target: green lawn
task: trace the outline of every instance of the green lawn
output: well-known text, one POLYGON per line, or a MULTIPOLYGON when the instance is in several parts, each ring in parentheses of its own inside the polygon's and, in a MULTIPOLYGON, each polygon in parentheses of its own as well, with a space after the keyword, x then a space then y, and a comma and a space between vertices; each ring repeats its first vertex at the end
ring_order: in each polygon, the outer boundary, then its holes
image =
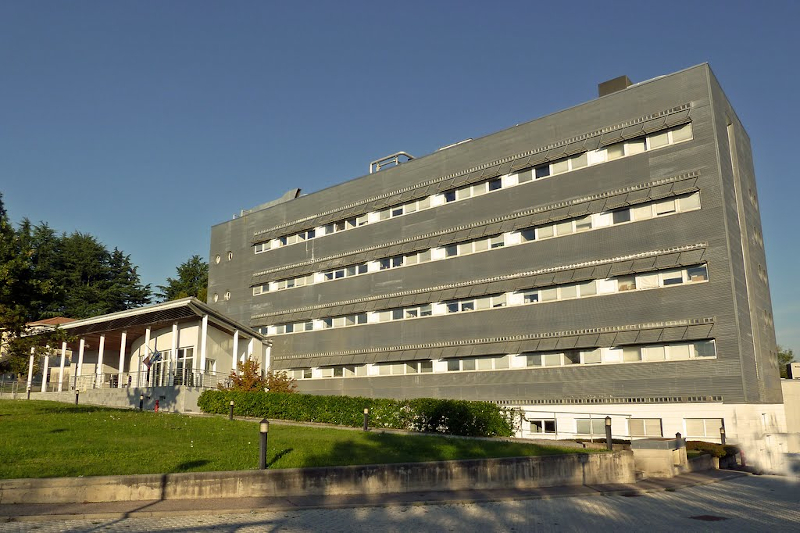
MULTIPOLYGON (((222 417, 201 417, 73 405, 46 401, 0 400, 0 478, 59 477, 256 469, 258 465, 259 441, 258 425, 252 422, 228 420, 222 417)), ((544 455, 583 452, 583 450, 539 446, 530 444, 442 437, 389 434, 322 428, 274 425, 270 426, 267 459, 269 468, 287 468, 544 455)))

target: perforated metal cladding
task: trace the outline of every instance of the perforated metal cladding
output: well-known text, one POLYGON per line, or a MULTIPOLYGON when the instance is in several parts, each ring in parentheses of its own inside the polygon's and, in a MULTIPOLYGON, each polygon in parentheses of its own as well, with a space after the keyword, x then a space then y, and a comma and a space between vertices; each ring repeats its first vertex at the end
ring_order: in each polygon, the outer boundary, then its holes
MULTIPOLYGON (((751 287, 748 301, 744 258, 731 249, 741 234, 733 232, 735 195, 716 154, 726 151, 718 137, 727 127, 720 116, 714 129, 708 67, 701 66, 627 89, 592 102, 277 206, 247 216, 242 235, 242 247, 233 251, 246 257, 241 278, 229 269, 211 269, 209 293, 235 283, 248 292, 250 284, 323 270, 321 260, 351 263, 353 257, 382 257, 392 247, 403 253, 439 245, 444 235, 460 233, 459 239, 472 239, 512 228, 541 224, 564 217, 627 206, 660 197, 700 190, 701 210, 442 261, 395 269, 220 304, 244 322, 257 315, 260 325, 294 312, 313 317, 319 306, 378 309, 390 298, 404 306, 413 290, 414 303, 452 298, 457 288, 422 291, 433 286, 464 283, 494 276, 707 242, 706 249, 634 260, 628 265, 617 265, 617 273, 701 262, 708 263, 709 281, 705 283, 551 303, 277 336, 271 354, 282 369, 307 365, 360 364, 376 360, 412 360, 555 349, 560 339, 521 339, 521 335, 684 320, 693 317, 713 317, 713 323, 664 328, 656 342, 708 338, 716 339, 717 359, 528 370, 507 370, 361 378, 301 380, 300 387, 305 392, 375 396, 561 400, 567 398, 596 398, 710 395, 724 397, 726 402, 775 401, 774 388, 764 377, 767 369, 756 364, 758 356, 744 349, 752 320, 749 304, 771 309, 767 290, 751 287), (614 142, 681 121, 689 110, 694 140, 598 165, 256 255, 249 246, 265 227, 288 234, 287 224, 310 216, 318 226, 330 210, 356 214, 359 203, 392 191, 419 186, 421 196, 440 189, 426 181, 452 173, 440 186, 447 189, 476 177, 456 173, 491 162, 479 171, 508 172, 534 164, 533 156, 550 158, 587 149, 586 143, 614 142), (599 132, 591 138, 577 138, 562 146, 547 145, 590 131, 599 132), (673 181, 669 189, 657 180, 694 172, 693 178, 673 181), (626 125, 626 121, 668 109, 675 112, 626 125), (530 149, 534 145, 544 150, 517 160, 502 160, 530 149), (648 182, 656 183, 646 188, 610 193, 648 182), (501 337, 510 339, 493 343, 478 340, 501 337), (341 302, 376 297, 361 304, 341 302), (307 354, 332 353, 324 360, 307 354), (582 197, 580 205, 565 202, 582 197), (534 209, 549 205, 547 213, 534 209)), ((638 332, 599 333, 561 340, 563 346, 607 346, 638 342, 638 332)), ((487 281, 486 293, 516 290, 519 280, 487 281)), ((592 267, 591 276, 608 277, 613 265, 592 267)), ((761 346, 769 341, 771 329, 757 325, 761 346)), ((212 230, 212 252, 221 246, 222 231, 212 230)), ((556 274, 541 274, 524 281, 535 285, 556 274)), ((747 207, 748 228, 759 220, 755 210, 747 207)), ((574 268, 573 279, 590 275, 587 268, 574 268)), ((714 103, 725 102, 721 91, 714 90, 714 103)), ((764 257, 750 250, 751 264, 764 257)), ((747 175, 740 188, 747 188, 753 176, 747 175)), ((402 198, 382 198, 383 206, 402 198)))
POLYGON ((467 185, 552 161, 587 150, 591 150, 631 138, 692 121, 689 116, 691 110, 687 103, 680 106, 662 111, 667 115, 649 119, 644 117, 640 118, 642 122, 633 126, 615 126, 615 130, 599 135, 590 133, 582 135, 589 137, 579 142, 560 141, 554 148, 533 148, 533 154, 520 154, 508 156, 507 161, 495 164, 484 162, 484 168, 468 171, 461 171, 454 178, 442 179, 429 185, 415 187, 411 190, 393 193, 383 198, 296 222, 276 228, 258 231, 251 239, 251 244, 306 230, 315 227, 365 213, 404 203, 455 188, 467 185))
MULTIPOLYGON (((516 275, 513 279, 491 282, 481 280, 466 282, 464 286, 445 290, 435 288, 421 289, 416 294, 391 297, 379 295, 370 295, 368 300, 350 303, 336 302, 316 306, 312 309, 292 310, 285 312, 265 313, 251 321, 254 326, 288 323, 315 318, 425 304, 454 299, 460 299, 569 283, 656 270, 657 256, 636 260, 609 261, 605 264, 587 268, 576 268, 554 273, 546 273, 530 275, 516 275)), ((679 252, 676 260, 669 259, 669 266, 689 266, 702 263, 703 248, 679 252)), ((672 257, 677 254, 668 254, 672 257)))
MULTIPOLYGON (((316 241, 305 242, 306 248, 298 248, 302 261, 269 269, 253 276, 253 285, 304 275, 313 272, 324 271, 347 265, 356 264, 380 258, 463 242, 478 238, 549 223, 626 206, 677 196, 672 190, 678 182, 691 181, 692 185, 681 185, 681 194, 698 190, 696 172, 670 178, 673 182, 653 187, 640 184, 641 190, 614 194, 602 200, 584 201, 568 207, 544 207, 529 215, 531 209, 502 216, 504 221, 492 222, 492 219, 468 223, 468 228, 457 227, 435 230, 435 235, 406 238, 402 243, 365 247, 348 254, 340 252, 335 255, 311 260, 307 259, 306 247, 316 247, 316 241)), ((361 238, 371 226, 367 226, 344 233, 341 237, 350 237, 351 242, 356 240, 355 231, 361 238)), ((405 215, 410 218, 417 214, 405 215)))

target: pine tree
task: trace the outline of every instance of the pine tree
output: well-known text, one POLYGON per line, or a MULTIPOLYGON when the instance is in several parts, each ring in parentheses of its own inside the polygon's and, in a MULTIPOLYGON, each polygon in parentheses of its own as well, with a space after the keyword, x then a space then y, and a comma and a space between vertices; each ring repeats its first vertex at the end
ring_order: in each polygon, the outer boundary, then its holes
POLYGON ((156 286, 159 290, 158 297, 163 301, 174 300, 191 296, 198 298, 202 301, 206 301, 208 278, 208 264, 198 255, 193 255, 191 258, 177 267, 178 279, 168 278, 165 286, 156 286))

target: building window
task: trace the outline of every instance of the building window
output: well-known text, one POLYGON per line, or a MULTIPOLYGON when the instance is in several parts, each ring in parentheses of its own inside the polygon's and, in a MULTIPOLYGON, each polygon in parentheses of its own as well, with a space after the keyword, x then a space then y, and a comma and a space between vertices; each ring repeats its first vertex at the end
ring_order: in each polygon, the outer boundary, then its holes
POLYGON ((366 263, 360 263, 362 264, 351 265, 337 269, 323 272, 323 280, 327 281, 344 278, 367 273, 368 267, 366 263))
POLYGON ((629 433, 631 437, 662 437, 662 420, 659 418, 632 418, 628 420, 629 426, 629 433))
POLYGON ((379 264, 381 270, 391 269, 398 267, 403 266, 404 262, 404 255, 399 255, 397 256, 380 259, 379 264))
POLYGON ((556 419, 537 419, 535 420, 529 420, 530 424, 530 432, 538 434, 556 434, 556 419))
POLYGON ((697 341, 693 343, 694 351, 694 357, 701 358, 716 357, 715 340, 704 340, 702 341, 697 341))
POLYGON ((720 434, 720 428, 724 428, 724 420, 720 418, 686 418, 685 420, 686 433, 686 437, 706 437, 719 438, 720 434))
POLYGON ((598 418, 584 419, 580 418, 576 420, 576 434, 582 435, 601 436, 605 436, 605 418, 598 418))
POLYGON ((533 168, 529 168, 519 171, 517 174, 517 180, 519 184, 529 182, 533 180, 533 168))

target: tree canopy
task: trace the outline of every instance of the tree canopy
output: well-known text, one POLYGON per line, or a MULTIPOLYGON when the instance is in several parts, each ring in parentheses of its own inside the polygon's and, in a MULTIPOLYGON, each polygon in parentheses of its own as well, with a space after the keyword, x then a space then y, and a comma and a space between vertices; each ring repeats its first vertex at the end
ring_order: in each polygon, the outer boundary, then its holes
POLYGON ((115 248, 111 252, 92 235, 78 232, 59 234, 45 222, 35 225, 25 218, 16 229, 10 222, 0 194, 0 328, 5 334, 5 350, 9 356, 2 366, 18 373, 16 358, 21 358, 26 366, 31 347, 38 351, 41 339, 36 340, 22 336, 26 323, 56 316, 61 316, 79 319, 124 310, 150 303, 151 286, 142 284, 136 267, 131 263, 130 256, 115 248))
POLYGON ((208 274, 208 263, 203 260, 199 255, 194 255, 177 267, 177 279, 167 278, 167 284, 163 286, 156 286, 159 290, 158 297, 164 301, 174 300, 191 296, 195 297, 205 302, 207 294, 208 274))
POLYGON ((792 349, 781 347, 783 346, 777 345, 777 355, 779 368, 781 377, 786 378, 788 377, 787 366, 790 363, 794 361, 794 355, 792 349))

